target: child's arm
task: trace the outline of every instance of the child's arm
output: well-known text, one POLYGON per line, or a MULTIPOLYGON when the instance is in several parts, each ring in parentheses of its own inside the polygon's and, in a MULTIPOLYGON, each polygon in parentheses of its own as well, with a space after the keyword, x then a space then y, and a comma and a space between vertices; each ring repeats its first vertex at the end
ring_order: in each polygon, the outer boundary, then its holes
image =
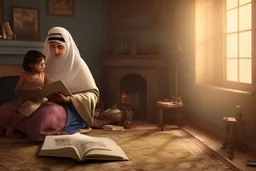
POLYGON ((22 85, 23 85, 24 81, 24 73, 21 73, 18 81, 15 87, 15 95, 16 93, 18 88, 22 85))
POLYGON ((45 73, 44 74, 44 85, 48 84, 48 79, 45 73))

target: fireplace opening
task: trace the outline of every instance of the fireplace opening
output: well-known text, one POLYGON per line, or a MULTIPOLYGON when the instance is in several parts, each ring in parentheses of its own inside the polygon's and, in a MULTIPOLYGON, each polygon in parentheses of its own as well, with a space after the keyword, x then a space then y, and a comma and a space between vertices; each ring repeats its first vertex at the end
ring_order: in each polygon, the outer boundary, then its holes
POLYGON ((120 100, 121 106, 125 106, 129 108, 133 111, 134 117, 133 115, 133 120, 147 120, 147 89, 146 80, 141 76, 137 74, 131 74, 124 76, 120 81, 120 100))

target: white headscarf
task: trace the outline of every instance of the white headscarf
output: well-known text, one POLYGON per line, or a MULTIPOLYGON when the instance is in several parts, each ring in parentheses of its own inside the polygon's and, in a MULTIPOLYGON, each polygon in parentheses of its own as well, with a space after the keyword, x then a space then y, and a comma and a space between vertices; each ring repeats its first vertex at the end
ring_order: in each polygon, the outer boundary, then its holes
POLYGON ((48 35, 53 33, 60 33, 63 37, 65 41, 66 45, 67 51, 65 56, 61 58, 57 58, 51 55, 48 42, 47 43, 48 37, 47 35, 47 37, 45 41, 43 49, 43 53, 46 57, 46 65, 45 72, 50 82, 53 81, 62 80, 72 93, 85 91, 87 90, 94 89, 98 89, 96 85, 92 75, 87 65, 81 57, 78 49, 71 35, 65 28, 59 27, 53 27, 48 33, 48 35))

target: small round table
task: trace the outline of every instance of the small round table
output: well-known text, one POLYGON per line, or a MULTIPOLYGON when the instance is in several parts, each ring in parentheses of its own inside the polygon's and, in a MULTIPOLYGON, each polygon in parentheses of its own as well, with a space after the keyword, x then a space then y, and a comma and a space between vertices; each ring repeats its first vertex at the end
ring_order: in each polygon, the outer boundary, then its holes
POLYGON ((164 127, 163 118, 163 114, 165 109, 168 110, 174 110, 177 116, 177 125, 179 128, 183 126, 183 124, 181 118, 181 113, 183 113, 184 109, 184 105, 182 102, 181 104, 171 101, 165 102, 167 101, 157 101, 157 105, 159 109, 158 115, 159 123, 160 128, 161 126, 161 130, 162 132, 164 127))

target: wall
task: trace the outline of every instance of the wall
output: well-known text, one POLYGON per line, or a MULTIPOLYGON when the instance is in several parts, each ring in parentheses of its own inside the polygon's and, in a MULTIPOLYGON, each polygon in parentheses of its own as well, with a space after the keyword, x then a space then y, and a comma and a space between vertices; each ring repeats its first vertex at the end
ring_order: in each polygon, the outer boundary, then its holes
MULTIPOLYGON (((31 0, 24 0, 20 1, 14 0, 3 0, 4 8, 4 21, 9 21, 12 25, 12 6, 39 8, 40 24, 40 40, 43 41, 46 37, 48 31, 51 27, 56 26, 62 26, 69 30, 73 37, 78 47, 83 58, 86 62, 91 70, 99 87, 101 86, 101 72, 99 64, 99 59, 101 52, 103 40, 105 39, 106 35, 106 0, 75 0, 74 15, 73 17, 53 16, 47 15, 46 10, 46 0, 41 0, 37 1, 31 0)), ((1 62, 1 64, 7 64, 2 62, 1 62)))
POLYGON ((42 51, 43 47, 43 42, 37 41, 39 42, 34 42, 28 41, 30 42, 25 41, 11 40, 0 40, 0 77, 5 76, 18 75, 20 74, 22 70, 22 66, 21 65, 24 54, 31 49, 42 51))
POLYGON ((186 107, 186 113, 191 121, 195 124, 208 131, 220 137, 224 137, 225 133, 225 126, 222 118, 228 116, 235 116, 238 111, 236 108, 236 105, 242 104, 242 111, 246 120, 246 125, 244 133, 249 146, 254 149, 256 146, 255 142, 256 138, 256 128, 255 124, 256 118, 256 109, 254 104, 255 100, 255 94, 250 94, 232 91, 211 87, 206 87, 199 85, 195 85, 195 47, 195 5, 193 0, 181 0, 177 7, 180 12, 180 19, 182 22, 183 27, 180 27, 177 34, 181 37, 184 46, 183 48, 184 50, 180 57, 181 58, 179 74, 179 85, 180 93, 182 97, 186 107))
MULTIPOLYGON (((112 20, 108 20, 108 29, 106 42, 103 50, 106 55, 120 55, 128 55, 132 58, 137 55, 141 55, 145 57, 148 55, 157 55, 163 60, 165 65, 160 70, 158 76, 154 80, 159 83, 159 88, 165 92, 158 96, 158 99, 167 98, 172 91, 171 87, 169 93, 168 86, 172 87, 173 84, 173 68, 172 64, 173 50, 175 43, 179 38, 175 31, 179 29, 175 19, 179 17, 179 11, 175 10, 177 3, 176 1, 164 0, 155 0, 141 1, 131 0, 129 1, 114 1, 114 3, 107 3, 110 10, 109 14, 112 20), (167 76, 167 74, 172 79, 169 83, 167 76)), ((156 112, 155 110, 151 112, 156 112)))

